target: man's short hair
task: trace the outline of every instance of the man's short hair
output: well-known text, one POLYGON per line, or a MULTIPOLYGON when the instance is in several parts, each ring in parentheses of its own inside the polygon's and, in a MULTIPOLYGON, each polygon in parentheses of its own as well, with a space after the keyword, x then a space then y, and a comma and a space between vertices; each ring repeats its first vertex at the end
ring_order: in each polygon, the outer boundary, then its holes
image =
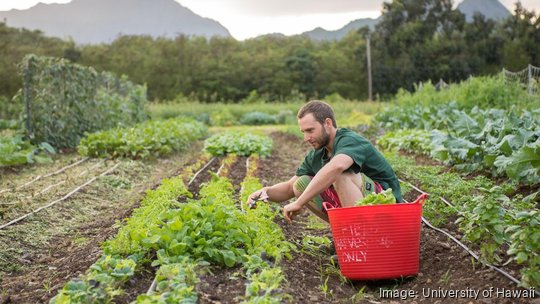
POLYGON ((326 103, 322 101, 316 100, 312 100, 305 104, 299 111, 296 118, 300 119, 307 115, 311 113, 314 117, 317 122, 324 124, 325 118, 330 118, 334 127, 337 127, 337 125, 332 107, 326 103))

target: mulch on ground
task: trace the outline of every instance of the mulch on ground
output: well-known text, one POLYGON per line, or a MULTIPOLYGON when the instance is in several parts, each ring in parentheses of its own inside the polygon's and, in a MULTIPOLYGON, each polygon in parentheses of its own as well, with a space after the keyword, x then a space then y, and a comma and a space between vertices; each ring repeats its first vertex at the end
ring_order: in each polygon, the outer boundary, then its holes
MULTIPOLYGON (((19 270, 6 271, 0 268, 0 304, 9 303, 44 303, 56 295, 66 282, 85 273, 88 269, 102 254, 100 246, 102 242, 116 234, 118 229, 115 223, 130 216, 133 209, 137 207, 144 196, 146 190, 155 188, 160 184, 162 179, 171 177, 171 169, 175 167, 181 167, 199 154, 193 151, 200 151, 201 147, 199 142, 188 152, 162 159, 148 161, 148 171, 131 171, 131 177, 134 187, 128 191, 118 191, 113 188, 109 188, 105 191, 104 185, 97 183, 83 189, 67 201, 51 207, 55 210, 41 212, 36 216, 6 229, 16 229, 21 232, 14 234, 7 230, 0 233, 0 237, 18 237, 11 240, 12 244, 21 244, 25 247, 24 254, 13 258, 19 270), (46 217, 54 215, 54 221, 60 214, 66 218, 73 217, 73 213, 80 211, 70 209, 77 204, 69 203, 84 198, 84 204, 89 204, 84 222, 77 223, 77 226, 61 227, 68 223, 56 222, 49 222, 46 217), (51 233, 49 242, 42 244, 32 245, 32 235, 23 235, 26 226, 35 224, 36 219, 42 222, 44 226, 51 225, 55 226, 44 230, 46 234, 51 233), (129 195, 123 195, 129 191, 129 195)), ((132 166, 128 161, 123 166, 132 166)))

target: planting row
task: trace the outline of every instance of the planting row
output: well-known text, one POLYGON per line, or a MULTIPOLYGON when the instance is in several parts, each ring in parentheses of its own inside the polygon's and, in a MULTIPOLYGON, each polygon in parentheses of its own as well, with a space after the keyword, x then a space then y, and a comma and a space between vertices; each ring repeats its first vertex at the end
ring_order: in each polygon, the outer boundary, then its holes
POLYGON ((540 183, 540 110, 518 112, 496 109, 485 110, 474 108, 470 111, 460 109, 457 103, 449 103, 443 107, 437 106, 415 106, 401 109, 397 111, 391 109, 376 116, 377 120, 386 128, 397 131, 388 133, 379 141, 379 145, 386 147, 396 147, 419 153, 423 153, 467 172, 471 172, 480 170, 489 172, 495 176, 505 175, 512 180, 520 183, 532 185, 540 183))
MULTIPOLYGON (((117 128, 106 131, 91 134, 82 140, 78 148, 81 155, 96 157, 115 157, 144 158, 150 156, 159 156, 184 149, 190 142, 201 138, 207 135, 208 131, 204 124, 190 119, 182 118, 159 121, 149 121, 138 125, 133 128, 117 128)), ((272 148, 272 142, 267 136, 257 135, 246 132, 227 132, 214 135, 205 141, 205 151, 214 156, 222 156, 228 154, 234 154, 242 156, 248 156, 252 154, 257 154, 264 157, 270 155, 272 148)))
POLYGON ((86 137, 82 139, 78 147, 79 153, 84 156, 101 157, 114 157, 145 158, 149 156, 156 156, 165 155, 175 151, 180 151, 187 147, 190 142, 201 138, 207 135, 207 129, 202 123, 194 121, 190 119, 171 119, 162 121, 149 121, 139 124, 132 128, 116 128, 101 132, 90 134, 86 137))
POLYGON ((234 154, 242 156, 248 156, 252 154, 256 154, 265 157, 270 155, 272 148, 272 140, 266 136, 257 135, 245 132, 226 132, 224 133, 217 134, 205 140, 205 150, 215 156, 220 156, 228 154, 234 154))

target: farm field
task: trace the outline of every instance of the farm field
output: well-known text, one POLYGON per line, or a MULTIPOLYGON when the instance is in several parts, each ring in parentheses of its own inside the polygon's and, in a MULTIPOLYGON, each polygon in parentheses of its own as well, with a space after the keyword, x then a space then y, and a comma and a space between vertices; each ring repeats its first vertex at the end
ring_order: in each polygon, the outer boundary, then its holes
MULTIPOLYGON (((147 189, 156 189, 163 179, 180 176, 196 200, 201 187, 210 181, 212 172, 229 180, 233 188, 233 199, 236 203, 235 209, 240 209, 241 185, 247 174, 246 156, 215 158, 207 167, 202 168, 211 158, 202 152, 202 142, 200 141, 182 154, 147 161, 105 160, 88 159, 54 176, 41 178, 30 185, 22 187, 27 181, 85 159, 72 154, 64 155, 54 164, 26 168, 19 171, 3 170, 1 189, 21 188, 0 194, 18 202, 16 206, 2 206, 2 224, 20 216, 26 212, 63 196, 78 185, 118 165, 115 169, 79 191, 69 198, 18 223, 0 230, 0 241, 4 244, 0 253, 2 302, 21 303, 47 302, 70 280, 84 273, 102 254, 100 244, 118 233, 117 221, 129 217, 134 208, 138 207, 147 189), (196 170, 200 173, 193 179, 196 170)), ((472 293, 461 299, 444 298, 440 293, 446 290, 481 291, 493 288, 500 291, 522 290, 504 276, 475 262, 469 254, 442 234, 423 225, 421 235, 420 260, 420 272, 417 277, 373 282, 349 282, 339 275, 339 267, 332 262, 329 254, 321 250, 322 238, 331 238, 329 227, 305 212, 292 224, 287 224, 278 211, 275 221, 282 230, 286 242, 293 243, 296 249, 275 263, 281 267, 283 278, 278 287, 270 288, 280 301, 295 303, 530 303, 533 299, 502 296, 475 300, 472 293), (381 298, 381 290, 395 290, 391 297, 381 298), (409 297, 400 291, 413 292, 417 297, 409 297), (431 291, 436 293, 424 296, 431 291)), ((253 174, 264 186, 288 179, 294 171, 308 148, 298 137, 270 127, 258 128, 272 139, 274 149, 269 157, 249 160, 257 164, 253 174)), ((210 265, 205 272, 199 273, 195 291, 198 303, 229 303, 250 302, 246 287, 251 284, 238 263, 229 268, 224 265, 210 265)), ((143 262, 122 286, 123 292, 113 298, 114 303, 130 303, 150 288, 157 268, 143 262)), ((404 184, 407 199, 414 199, 419 193, 404 184)), ((444 228, 461 239, 456 227, 450 222, 444 228)), ((510 265, 509 273, 518 277, 519 267, 510 265)), ((417 158, 419 165, 434 162, 426 159, 417 158)), ((425 204, 439 204, 434 198, 425 204)), ((394 154, 395 159, 408 156, 394 154)))
MULTIPOLYGON (((515 85, 509 87, 501 77, 471 78, 440 91, 428 83, 414 93, 400 91, 392 103, 347 101, 335 94, 328 97, 334 108, 339 127, 351 128, 377 145, 400 178, 405 200, 412 201, 422 195, 429 195, 424 204, 420 238, 419 274, 391 280, 351 281, 343 277, 331 249, 347 241, 333 239, 329 226, 304 211, 294 223, 284 221, 280 204, 257 203, 256 209, 244 205, 250 192, 290 179, 309 148, 302 140, 295 113, 304 101, 277 103, 254 100, 233 104, 222 102, 207 104, 185 99, 147 105, 145 86, 135 85, 126 79, 54 58, 30 56, 25 57, 26 88, 18 99, 19 112, 26 107, 27 120, 11 113, 0 138, 0 303, 400 303, 538 303, 540 276, 540 115, 537 98, 515 85), (59 70, 70 79, 56 81, 59 70)), ((393 244, 385 238, 377 241, 387 247, 393 244)))
POLYGON ((18 9, 23 1, 5 0, 6 16, 0 23, 0 280, 0 304, 140 303, 269 304, 295 303, 446 304, 540 304, 540 18, 530 3, 487 0, 433 1, 387 1, 378 4, 377 19, 356 17, 339 30, 324 30, 326 17, 343 21, 360 12, 352 7, 363 3, 301 6, 274 2, 252 5, 232 4, 221 10, 222 1, 210 4, 203 1, 112 1, 80 0, 18 9), (107 42, 83 42, 78 35, 60 35, 40 23, 59 22, 69 30, 96 36, 77 27, 93 10, 101 15, 91 29, 112 34, 119 25, 123 29, 107 42), (271 31, 240 39, 232 22, 245 32, 273 26, 271 31), (340 203, 356 207, 328 210, 329 224, 312 203, 330 208, 340 203), (308 19, 314 31, 291 32, 308 19), (477 1, 484 1, 482 14, 471 13, 477 1), (260 22, 278 14, 279 22, 260 22), (277 204, 263 200, 292 198, 277 204), (145 18, 156 11, 165 18, 145 18), (351 172, 362 173, 362 179, 352 179, 351 172), (213 13, 200 15, 206 7, 213 13))

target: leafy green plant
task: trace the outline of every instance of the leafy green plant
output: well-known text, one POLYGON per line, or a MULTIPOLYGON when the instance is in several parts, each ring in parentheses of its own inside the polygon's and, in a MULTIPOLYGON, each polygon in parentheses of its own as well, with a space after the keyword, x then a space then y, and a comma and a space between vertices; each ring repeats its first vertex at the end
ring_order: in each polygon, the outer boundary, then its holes
POLYGON ((400 150, 416 153, 425 154, 429 155, 432 149, 432 144, 430 136, 432 134, 429 132, 424 130, 414 129, 399 129, 401 130, 392 131, 388 132, 378 139, 377 143, 381 148, 389 150, 395 149, 400 150))
POLYGON ((271 256, 279 259, 279 254, 284 249, 277 246, 271 239, 275 233, 264 234, 264 239, 259 242, 259 234, 269 231, 260 225, 261 221, 256 220, 255 216, 243 215, 236 207, 232 195, 233 189, 230 183, 226 178, 213 176, 211 181, 200 190, 200 199, 196 201, 189 201, 176 210, 172 210, 163 215, 162 221, 165 223, 160 227, 150 229, 148 236, 143 240, 143 245, 150 249, 156 250, 158 259, 153 264, 166 264, 175 263, 181 256, 189 256, 196 260, 204 260, 214 264, 230 267, 242 262, 248 252, 255 254, 265 251, 271 256))
POLYGON ((510 247, 508 250, 508 254, 514 256, 517 263, 522 264, 526 264, 529 266, 521 270, 523 286, 527 287, 532 286, 538 286, 540 283, 540 210, 531 210, 529 211, 523 211, 515 214, 515 220, 513 224, 506 227, 505 232, 510 234, 510 247))
POLYGON ((16 99, 11 99, 11 100, 4 96, 0 96, 0 130, 4 129, 6 128, 1 128, 2 124, 6 124, 6 121, 11 123, 14 120, 18 118, 23 109, 23 103, 16 99), (2 120, 5 123, 1 123, 2 120))
POLYGON ((527 144, 515 151, 514 150, 510 156, 501 155, 497 156, 494 165, 500 170, 506 172, 507 176, 514 180, 522 182, 526 184, 536 184, 540 183, 540 134, 534 143, 527 144))
POLYGON ((142 244, 143 239, 147 238, 150 230, 161 225, 164 214, 174 207, 179 205, 177 198, 181 196, 191 197, 192 196, 183 182, 181 177, 170 178, 163 180, 161 185, 157 189, 147 191, 145 197, 141 203, 141 206, 133 211, 132 216, 123 223, 115 237, 105 242, 102 247, 105 253, 111 255, 120 255, 143 254, 147 254, 146 247, 142 244))
POLYGON ((496 200, 488 199, 482 195, 474 197, 470 203, 463 206, 464 208, 460 216, 455 222, 460 225, 460 229, 470 241, 481 244, 480 247, 483 258, 490 262, 501 262, 501 259, 497 253, 500 249, 500 246, 506 242, 508 238, 502 223, 508 222, 506 211, 496 200))
POLYGON ((274 116, 266 113, 260 112, 251 112, 242 116, 241 120, 240 118, 240 123, 243 125, 259 125, 272 124, 276 124, 278 119, 274 116))
POLYGON ((0 166, 11 166, 38 163, 47 163, 52 161, 48 154, 55 154, 55 149, 46 143, 42 143, 37 147, 33 145, 28 141, 24 140, 22 136, 18 135, 14 137, 0 137, 0 166))
POLYGON ((165 265, 161 266, 157 272, 156 277, 157 284, 156 289, 151 295, 144 294, 137 296, 137 303, 193 303, 193 304, 197 303, 198 297, 195 288, 196 284, 200 281, 197 275, 197 269, 202 263, 196 264, 188 258, 186 258, 178 263, 165 265))
POLYGON ((246 287, 245 300, 241 303, 265 303, 269 304, 276 303, 282 303, 289 298, 280 287, 280 285, 285 279, 281 269, 277 267, 265 268, 261 270, 261 271, 250 276, 250 281, 246 287))
POLYGON ((224 133, 216 134, 206 140, 204 147, 205 151, 215 156, 220 156, 231 153, 234 153, 240 156, 248 156, 252 154, 256 154, 262 157, 270 155, 272 148, 272 140, 266 136, 255 135, 255 134, 244 132, 226 132, 224 133))
POLYGON ((290 110, 281 110, 275 115, 277 122, 277 123, 282 124, 292 125, 296 125, 297 123, 296 115, 290 110))
POLYGON ((380 193, 371 193, 369 194, 365 197, 359 200, 355 203, 355 206, 368 206, 377 205, 396 204, 396 199, 392 192, 392 188, 388 188, 380 193))
POLYGON ((70 280, 56 296, 49 301, 53 304, 74 303, 109 303, 116 296, 120 295, 123 292, 117 288, 134 275, 136 265, 140 257, 134 256, 125 259, 115 256, 106 255, 101 257, 98 261, 91 266, 87 273, 83 278, 70 280))
POLYGON ((484 108, 500 108, 505 109, 517 106, 524 108, 534 106, 535 97, 527 94, 527 92, 518 86, 507 85, 501 75, 494 76, 470 77, 466 80, 459 83, 449 85, 449 87, 443 90, 437 90, 433 84, 429 82, 424 83, 421 88, 411 93, 401 89, 396 96, 396 103, 402 107, 409 107, 415 105, 428 106, 426 105, 444 106, 450 101, 455 101, 462 108, 467 109, 471 109, 477 106, 484 108))
POLYGON ((302 251, 313 256, 320 255, 321 249, 322 248, 327 248, 332 245, 331 244, 331 240, 327 237, 321 236, 305 235, 302 239, 302 251))
MULTIPOLYGON (((279 210, 273 209, 267 204, 259 203, 256 209, 248 209, 244 214, 248 222, 256 223, 259 233, 255 235, 253 240, 254 246, 250 252, 251 254, 244 263, 246 270, 246 274, 251 283, 246 286, 246 292, 245 301, 251 303, 272 303, 276 302, 281 303, 290 298, 288 295, 279 288, 284 278, 280 269, 276 264, 281 260, 283 256, 289 256, 289 251, 296 248, 290 243, 285 240, 283 233, 277 224, 273 221, 279 210)), ((256 190, 262 188, 259 180, 253 176, 257 167, 258 155, 252 155, 247 169, 246 176, 241 184, 241 204, 247 200, 249 194, 256 190)))
POLYGON ((310 215, 305 219, 304 223, 307 229, 316 230, 327 230, 329 226, 327 222, 325 222, 316 216, 314 215, 310 215))
POLYGON ((333 291, 329 286, 328 283, 329 276, 327 276, 323 283, 319 286, 320 291, 324 294, 325 298, 329 299, 333 299, 334 298, 333 291))
MULTIPOLYGON (((404 131, 397 131, 381 141, 383 146, 402 148, 409 151, 416 149, 422 153, 428 152, 434 158, 451 165, 464 172, 488 171, 495 176, 504 174, 513 180, 526 184, 536 184, 540 182, 540 110, 518 112, 510 110, 490 109, 485 110, 477 108, 466 110, 461 109, 457 103, 451 102, 442 107, 433 105, 422 107, 418 105, 402 109, 398 112, 389 110, 376 116, 380 124, 391 129, 412 128, 424 129, 431 133, 429 143, 424 134, 423 139, 412 138, 404 131)), ((427 132, 425 131, 414 131, 418 134, 427 132)))
POLYGON ((78 148, 80 154, 84 156, 101 157, 113 157, 146 158, 152 156, 166 155, 174 151, 181 151, 187 147, 191 141, 201 138, 207 134, 207 129, 204 124, 188 119, 172 119, 161 121, 149 121, 139 124, 132 128, 117 128, 88 135, 80 141, 78 148))
POLYGON ((14 130, 18 128, 19 122, 16 120, 12 120, 0 119, 0 131, 3 130, 8 129, 12 129, 14 130))
POLYGON ((225 108, 219 111, 212 111, 210 114, 210 120, 209 118, 210 125, 215 126, 229 126, 236 125, 238 120, 232 113, 228 108, 225 108))

